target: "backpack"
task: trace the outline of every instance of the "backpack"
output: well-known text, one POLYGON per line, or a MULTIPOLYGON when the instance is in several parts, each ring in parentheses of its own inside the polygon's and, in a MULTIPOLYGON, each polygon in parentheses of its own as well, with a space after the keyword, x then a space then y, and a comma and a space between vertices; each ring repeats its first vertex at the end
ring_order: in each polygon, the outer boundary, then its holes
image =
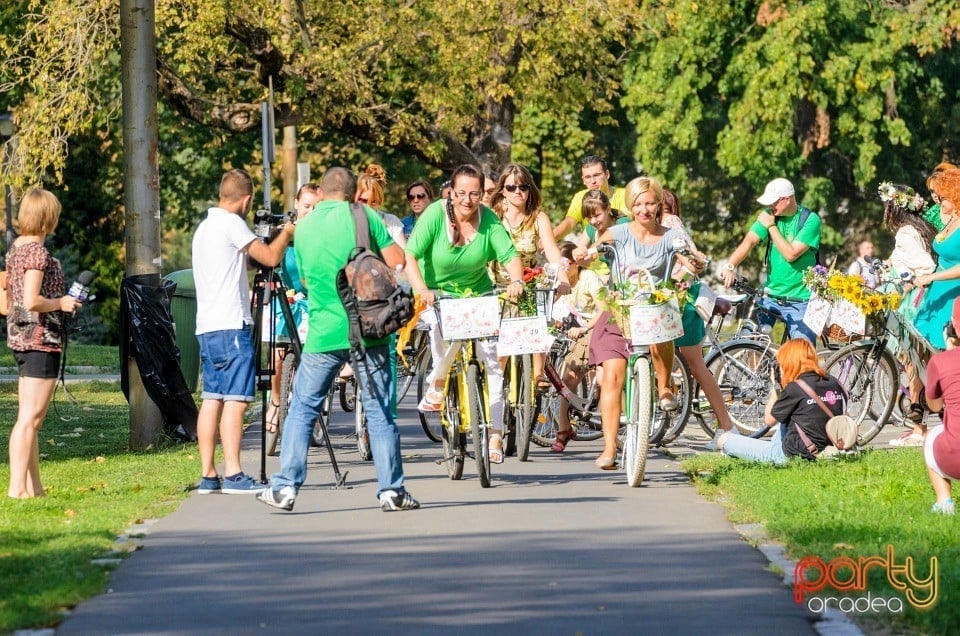
POLYGON ((363 338, 379 339, 397 331, 414 316, 414 296, 398 284, 393 271, 371 247, 367 214, 363 206, 355 203, 350 205, 355 225, 356 237, 356 247, 351 253, 344 267, 338 272, 336 281, 337 291, 346 311, 349 325, 349 340, 352 348, 357 351, 364 351, 363 338))

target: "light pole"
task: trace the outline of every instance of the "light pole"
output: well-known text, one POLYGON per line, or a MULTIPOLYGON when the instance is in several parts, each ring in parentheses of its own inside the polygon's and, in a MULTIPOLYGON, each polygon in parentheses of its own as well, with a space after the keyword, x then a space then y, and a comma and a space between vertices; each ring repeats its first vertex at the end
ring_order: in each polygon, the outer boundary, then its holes
MULTIPOLYGON (((9 250, 15 237, 12 221, 12 210, 11 189, 8 183, 8 179, 4 178, 4 187, 5 223, 6 232, 5 233, 5 246, 7 252, 9 250)), ((7 169, 8 157, 7 143, 16 131, 11 113, 4 113, 0 115, 0 143, 3 143, 3 168, 7 169)))

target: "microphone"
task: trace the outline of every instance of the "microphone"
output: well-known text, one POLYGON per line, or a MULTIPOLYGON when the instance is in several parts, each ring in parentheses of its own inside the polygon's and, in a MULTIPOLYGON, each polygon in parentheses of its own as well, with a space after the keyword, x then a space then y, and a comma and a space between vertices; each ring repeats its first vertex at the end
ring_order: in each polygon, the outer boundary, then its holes
POLYGON ((90 271, 84 270, 72 284, 68 291, 68 295, 75 298, 81 302, 85 302, 91 299, 90 292, 90 285, 94 279, 95 275, 90 271))

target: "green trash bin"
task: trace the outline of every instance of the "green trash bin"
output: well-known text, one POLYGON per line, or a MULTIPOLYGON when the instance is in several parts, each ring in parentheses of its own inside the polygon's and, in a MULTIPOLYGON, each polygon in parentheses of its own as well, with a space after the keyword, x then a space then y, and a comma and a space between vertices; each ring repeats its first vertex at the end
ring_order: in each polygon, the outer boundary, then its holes
POLYGON ((171 300, 171 312, 174 323, 176 343, 180 351, 180 367, 190 392, 196 391, 198 383, 200 368, 200 359, 199 344, 195 335, 197 307, 195 285, 192 269, 187 269, 168 274, 165 278, 177 284, 177 286, 171 300))

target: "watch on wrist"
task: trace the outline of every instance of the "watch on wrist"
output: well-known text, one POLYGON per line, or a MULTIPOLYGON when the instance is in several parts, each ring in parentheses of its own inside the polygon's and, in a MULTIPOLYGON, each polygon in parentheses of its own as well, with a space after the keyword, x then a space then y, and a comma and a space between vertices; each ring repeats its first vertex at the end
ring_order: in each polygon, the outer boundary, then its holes
POLYGON ((724 269, 728 271, 734 271, 736 268, 736 266, 729 262, 724 265, 724 269))
POLYGON ((522 286, 524 283, 522 279, 515 279, 511 282, 518 284, 519 284, 522 286))

